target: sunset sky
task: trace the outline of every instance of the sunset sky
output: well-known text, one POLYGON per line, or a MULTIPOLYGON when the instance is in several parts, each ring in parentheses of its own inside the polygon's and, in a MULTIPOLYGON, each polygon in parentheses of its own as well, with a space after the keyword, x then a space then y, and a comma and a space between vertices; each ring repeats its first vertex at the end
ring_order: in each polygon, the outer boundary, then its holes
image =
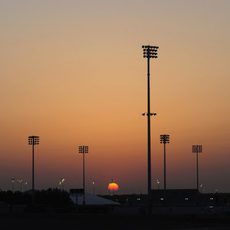
POLYGON ((195 156, 192 152, 192 144, 203 144, 203 152, 200 156, 200 180, 206 192, 230 192, 230 169, 229 165, 230 153, 230 28, 230 0, 36 0, 0 0, 0 111, 0 189, 11 189, 11 177, 29 182, 26 189, 31 188, 31 147, 27 142, 28 135, 40 135, 40 145, 36 147, 36 188, 40 189, 58 186, 59 179, 65 178, 65 188, 80 188, 82 184, 82 157, 78 152, 78 145, 89 145, 89 151, 86 158, 87 191, 92 193, 94 180, 96 193, 107 193, 107 185, 112 179, 120 185, 120 193, 145 193, 147 189, 147 135, 146 118, 140 114, 146 112, 147 98, 146 60, 142 54, 142 45, 159 45, 159 58, 151 61, 151 111, 158 113, 152 120, 152 179, 155 189, 158 178, 163 188, 163 147, 160 143, 159 136, 165 133, 170 135, 170 142, 167 146, 168 188, 195 188, 195 156))

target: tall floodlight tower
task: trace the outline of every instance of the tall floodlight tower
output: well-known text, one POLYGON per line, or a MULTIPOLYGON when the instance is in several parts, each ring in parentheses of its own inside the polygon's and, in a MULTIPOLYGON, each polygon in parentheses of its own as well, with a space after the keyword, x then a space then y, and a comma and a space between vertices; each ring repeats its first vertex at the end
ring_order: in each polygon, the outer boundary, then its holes
POLYGON ((35 165, 34 161, 35 157, 34 158, 35 149, 35 145, 38 145, 39 143, 39 136, 29 136, 28 139, 28 144, 31 145, 32 145, 32 191, 34 194, 35 188, 35 175, 34 171, 35 165))
POLYGON ((89 150, 88 146, 81 145, 83 146, 78 146, 78 152, 83 155, 83 181, 82 179, 83 183, 83 205, 84 205, 86 204, 85 199, 85 154, 88 153, 88 148, 89 150))
POLYGON ((202 145, 192 145, 192 152, 195 153, 196 153, 196 187, 199 192, 199 167, 198 156, 200 152, 201 154, 202 150, 202 145))
POLYGON ((150 119, 152 115, 156 115, 155 113, 151 113, 150 104, 150 59, 153 58, 157 58, 157 52, 159 47, 155 46, 146 45, 142 46, 143 50, 143 57, 146 58, 147 58, 147 113, 143 113, 142 115, 146 115, 147 117, 147 176, 147 184, 148 196, 150 200, 151 198, 151 180, 152 182, 151 175, 151 119, 150 119))
POLYGON ((163 144, 164 144, 164 189, 165 191, 167 187, 166 184, 166 175, 167 177, 166 170, 166 144, 167 144, 169 143, 170 135, 166 134, 162 134, 164 135, 160 135, 160 143, 163 144))

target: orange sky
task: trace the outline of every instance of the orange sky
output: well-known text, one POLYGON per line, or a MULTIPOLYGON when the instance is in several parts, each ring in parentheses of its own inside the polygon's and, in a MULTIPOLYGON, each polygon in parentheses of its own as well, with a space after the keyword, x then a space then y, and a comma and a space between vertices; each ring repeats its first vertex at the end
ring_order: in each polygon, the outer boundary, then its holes
POLYGON ((152 169, 153 183, 158 178, 163 186, 163 147, 159 142, 159 135, 164 133, 171 134, 171 143, 167 146, 168 154, 168 187, 195 188, 195 157, 191 151, 192 144, 203 144, 203 152, 200 158, 200 180, 207 191, 230 191, 230 184, 225 180, 230 174, 228 163, 229 158, 230 110, 229 70, 230 50, 229 41, 230 3, 226 0, 186 0, 163 1, 107 0, 77 0, 20 1, 12 0, 1 0, 0 5, 1 36, 0 41, 0 89, 1 126, 0 139, 0 188, 11 189, 10 177, 21 178, 31 186, 31 150, 27 143, 27 135, 39 135, 41 140, 36 152, 36 188, 56 187, 61 178, 65 178, 65 188, 81 187, 82 173, 82 158, 77 152, 77 145, 89 145, 90 152, 86 157, 87 171, 87 190, 92 191, 92 181, 95 181, 96 192, 106 193, 108 183, 113 179, 120 184, 120 193, 135 192, 146 192, 147 155, 146 150, 146 119, 140 115, 146 111, 146 60, 142 58, 142 44, 159 45, 159 58, 151 61, 151 109, 158 114, 152 121, 152 169))

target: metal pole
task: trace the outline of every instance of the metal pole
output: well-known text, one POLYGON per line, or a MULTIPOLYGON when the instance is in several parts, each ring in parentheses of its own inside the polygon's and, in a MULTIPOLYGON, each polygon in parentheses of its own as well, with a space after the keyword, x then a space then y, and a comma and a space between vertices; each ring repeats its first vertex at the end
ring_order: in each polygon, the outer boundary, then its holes
POLYGON ((35 162, 35 153, 34 155, 35 149, 35 145, 38 145, 39 143, 39 136, 29 136, 28 139, 28 144, 31 145, 32 145, 32 204, 34 204, 35 188, 35 175, 34 171, 35 165, 34 160, 35 162))
POLYGON ((198 159, 199 155, 198 157, 199 153, 203 152, 202 151, 202 145, 192 145, 192 152, 196 154, 196 188, 198 192, 199 190, 199 164, 198 159))
POLYGON ((34 193, 35 188, 34 173, 34 140, 31 141, 33 141, 32 148, 32 192, 34 193))
POLYGON ((11 178, 12 190, 13 194, 14 192, 14 190, 15 178, 11 178))
POLYGON ((95 181, 92 182, 93 190, 93 195, 95 195, 95 181))
POLYGON ((36 204, 35 203, 35 184, 34 177, 35 179, 34 174, 34 147, 35 141, 36 140, 32 139, 32 205, 36 204))
POLYGON ((164 190, 166 190, 166 143, 164 143, 164 190))
POLYGON ((83 194, 83 205, 85 205, 85 150, 83 150, 83 191, 84 189, 83 194))
POLYGON ((147 145, 148 151, 148 194, 150 200, 151 192, 151 121, 150 116, 151 118, 150 111, 150 57, 148 57, 147 60, 147 123, 148 131, 147 129, 148 139, 147 145))
POLYGON ((170 135, 166 134, 162 134, 161 136, 160 134, 160 143, 163 143, 164 147, 163 158, 165 159, 163 159, 164 161, 163 163, 164 167, 163 165, 164 170, 163 168, 164 180, 164 190, 168 189, 167 188, 167 179, 166 181, 167 176, 167 172, 166 169, 167 171, 166 162, 166 144, 169 143, 170 135))
POLYGON ((155 113, 151 113, 150 106, 150 58, 157 58, 157 49, 160 47, 147 45, 148 46, 142 46, 143 50, 143 57, 146 58, 147 58, 147 114, 141 114, 143 115, 147 115, 147 162, 147 180, 148 198, 149 214, 153 213, 152 212, 152 208, 151 185, 151 119, 150 119, 152 115, 156 115, 155 113))
POLYGON ((197 173, 197 191, 199 191, 199 174, 198 161, 198 151, 197 151, 196 155, 196 159, 197 173))

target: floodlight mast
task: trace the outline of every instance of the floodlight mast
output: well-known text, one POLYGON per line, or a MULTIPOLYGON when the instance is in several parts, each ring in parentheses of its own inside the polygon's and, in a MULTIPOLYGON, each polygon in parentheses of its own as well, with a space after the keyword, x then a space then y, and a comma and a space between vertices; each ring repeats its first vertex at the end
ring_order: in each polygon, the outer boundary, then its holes
POLYGON ((28 144, 31 145, 32 145, 32 191, 34 194, 35 188, 35 175, 34 170, 35 166, 34 162, 35 158, 34 160, 35 145, 38 145, 40 140, 39 141, 39 136, 29 136, 28 139, 28 144))
POLYGON ((164 135, 160 135, 160 143, 163 144, 164 144, 164 189, 165 191, 167 187, 166 182, 166 175, 167 177, 166 170, 166 143, 167 145, 170 141, 169 142, 170 138, 170 135, 166 134, 162 134, 164 135))
POLYGON ((85 196, 85 154, 89 152, 88 151, 89 147, 84 145, 80 146, 78 146, 78 152, 82 154, 83 156, 83 181, 82 179, 83 185, 83 205, 87 204, 86 203, 85 196))
POLYGON ((195 153, 196 153, 196 186, 198 192, 199 190, 199 166, 198 157, 199 153, 202 153, 202 145, 192 145, 192 152, 195 153))
POLYGON ((147 180, 147 184, 148 196, 150 200, 151 198, 151 119, 150 119, 152 115, 156 115, 156 113, 151 113, 150 104, 150 59, 153 58, 157 58, 157 52, 159 47, 155 46, 145 45, 142 46, 143 50, 143 57, 146 58, 147 58, 147 113, 143 113, 142 115, 146 115, 147 117, 147 160, 147 172, 148 176, 147 180))

